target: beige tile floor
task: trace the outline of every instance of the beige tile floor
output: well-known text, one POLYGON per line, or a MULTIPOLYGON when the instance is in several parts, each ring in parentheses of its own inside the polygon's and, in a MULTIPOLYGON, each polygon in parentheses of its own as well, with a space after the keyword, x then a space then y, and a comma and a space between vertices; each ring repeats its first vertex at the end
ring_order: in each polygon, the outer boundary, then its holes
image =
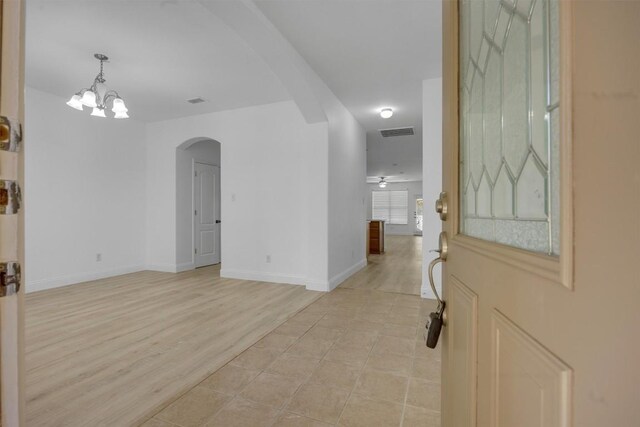
POLYGON ((440 351, 425 348, 423 336, 424 323, 435 302, 414 296, 367 290, 340 288, 324 296, 284 323, 195 387, 166 406, 145 423, 144 427, 237 426, 380 426, 440 426, 440 351))

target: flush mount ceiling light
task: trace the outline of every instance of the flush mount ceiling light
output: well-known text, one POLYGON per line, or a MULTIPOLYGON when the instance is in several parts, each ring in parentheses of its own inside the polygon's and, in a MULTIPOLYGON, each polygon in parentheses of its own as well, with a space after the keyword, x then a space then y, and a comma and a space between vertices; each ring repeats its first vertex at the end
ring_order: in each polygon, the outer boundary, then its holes
POLYGON ((389 108, 384 108, 380 110, 380 116, 385 119, 392 117, 393 113, 393 109, 389 108))
POLYGON ((380 188, 385 188, 387 186, 387 182, 386 182, 384 177, 379 177, 381 178, 378 184, 380 188))
POLYGON ((81 90, 71 97, 71 99, 66 104, 73 108, 82 111, 84 106, 88 107, 93 109, 91 115, 97 117, 106 117, 105 110, 107 107, 107 103, 111 102, 111 111, 115 113, 114 118, 119 119, 130 118, 127 114, 127 109, 123 100, 116 91, 110 90, 106 87, 103 72, 103 63, 108 60, 108 56, 101 54, 95 54, 94 57, 100 61, 100 70, 93 83, 90 88, 86 88, 81 90))

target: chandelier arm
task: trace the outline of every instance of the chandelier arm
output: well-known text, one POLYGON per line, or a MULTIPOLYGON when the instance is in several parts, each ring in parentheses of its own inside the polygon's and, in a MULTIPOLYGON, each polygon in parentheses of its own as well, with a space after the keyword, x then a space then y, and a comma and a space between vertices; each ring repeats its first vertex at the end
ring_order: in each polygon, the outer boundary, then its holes
POLYGON ((103 104, 102 104, 104 108, 106 108, 106 104, 112 99, 120 98, 119 94, 114 90, 110 90, 106 92, 102 100, 103 104))

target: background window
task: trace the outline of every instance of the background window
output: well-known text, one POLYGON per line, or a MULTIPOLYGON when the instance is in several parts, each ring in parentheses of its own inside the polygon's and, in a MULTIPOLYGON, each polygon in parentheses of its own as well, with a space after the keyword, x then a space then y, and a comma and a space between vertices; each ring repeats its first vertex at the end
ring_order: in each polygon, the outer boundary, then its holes
POLYGON ((384 220, 391 224, 404 225, 408 224, 408 190, 399 190, 397 191, 372 191, 372 219, 379 220, 384 220))

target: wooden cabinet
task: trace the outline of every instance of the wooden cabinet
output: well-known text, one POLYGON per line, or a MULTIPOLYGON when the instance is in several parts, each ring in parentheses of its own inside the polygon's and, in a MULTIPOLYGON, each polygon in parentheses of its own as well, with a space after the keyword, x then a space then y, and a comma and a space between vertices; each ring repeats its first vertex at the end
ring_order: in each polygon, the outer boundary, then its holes
POLYGON ((369 253, 374 254, 380 254, 384 253, 384 221, 378 220, 370 220, 369 223, 368 233, 369 253))

